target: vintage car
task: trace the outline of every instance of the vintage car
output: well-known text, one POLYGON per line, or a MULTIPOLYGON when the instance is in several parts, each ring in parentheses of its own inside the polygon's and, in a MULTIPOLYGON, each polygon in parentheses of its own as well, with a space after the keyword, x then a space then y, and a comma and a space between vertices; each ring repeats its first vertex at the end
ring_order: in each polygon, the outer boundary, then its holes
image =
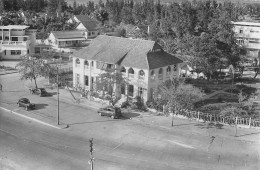
POLYGON ((117 118, 115 119, 117 119, 121 117, 122 116, 121 109, 119 107, 107 106, 108 107, 101 108, 97 111, 100 116, 107 116, 112 118, 113 119, 117 118))
POLYGON ((23 98, 19 99, 19 101, 17 103, 18 107, 25 107, 26 110, 33 109, 35 109, 35 104, 30 103, 29 99, 25 98, 23 98))

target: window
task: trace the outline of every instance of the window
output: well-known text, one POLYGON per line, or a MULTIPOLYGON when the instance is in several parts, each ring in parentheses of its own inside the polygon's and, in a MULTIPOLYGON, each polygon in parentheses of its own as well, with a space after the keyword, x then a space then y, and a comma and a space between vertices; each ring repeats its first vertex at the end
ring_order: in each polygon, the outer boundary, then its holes
POLYGON ((177 71, 177 65, 175 63, 173 66, 173 71, 177 71))
POLYGON ((2 36, 0 36, 0 40, 2 40, 2 36))
POLYGON ((107 64, 107 69, 113 69, 114 67, 114 65, 112 64, 107 64))
POLYGON ((140 87, 138 87, 138 96, 143 97, 143 93, 144 89, 140 87))
POLYGON ((89 62, 86 60, 85 59, 84 65, 89 66, 89 62))
POLYGON ((169 65, 166 70, 167 75, 170 75, 171 73, 171 67, 169 65))
POLYGON ((139 73, 139 79, 144 79, 145 75, 144 71, 142 70, 140 70, 139 73))
POLYGON ((75 61, 75 66, 78 67, 79 67, 80 63, 80 59, 77 58, 75 61))
POLYGON ((91 61, 91 67, 95 66, 94 65, 94 61, 91 61))
POLYGON ((40 47, 35 47, 35 52, 36 54, 40 54, 40 47))
POLYGON ((126 73, 126 71, 125 67, 121 67, 121 70, 120 70, 122 73, 126 73))
POLYGON ((12 37, 11 40, 14 41, 18 41, 18 37, 12 37))
POLYGON ((159 74, 158 77, 159 75, 159 79, 163 79, 163 69, 161 67, 159 70, 159 74))
POLYGON ((242 28, 240 31, 239 29, 239 33, 243 33, 243 32, 242 28))
POLYGON ((5 36, 5 40, 9 40, 9 37, 7 36, 5 36))
POLYGON ((89 77, 87 76, 85 76, 85 86, 89 86, 89 77))
POLYGON ((129 73, 129 77, 132 78, 134 78, 134 70, 131 68, 129 68, 128 73, 129 73))
POLYGON ((21 55, 21 50, 11 50, 11 55, 21 55))
POLYGON ((128 88, 128 95, 132 97, 133 97, 134 91, 134 86, 133 85, 129 85, 128 88))
POLYGON ((244 43, 244 40, 240 40, 242 39, 238 40, 237 39, 237 43, 241 45, 245 44, 244 43))
POLYGON ((151 75, 151 79, 155 79, 155 74, 153 69, 150 74, 151 75))
POLYGON ((124 94, 125 96, 125 84, 121 84, 121 94, 124 94))

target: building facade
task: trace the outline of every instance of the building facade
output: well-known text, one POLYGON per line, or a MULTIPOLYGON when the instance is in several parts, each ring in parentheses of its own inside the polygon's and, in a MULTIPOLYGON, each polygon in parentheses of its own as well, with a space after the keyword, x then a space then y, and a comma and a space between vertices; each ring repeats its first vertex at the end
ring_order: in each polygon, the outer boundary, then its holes
POLYGON ((259 64, 259 60, 260 54, 259 56, 260 46, 260 23, 248 22, 233 22, 234 28, 235 37, 237 41, 237 42, 240 46, 245 47, 247 51, 247 55, 248 59, 254 60, 257 59, 259 64))
POLYGON ((0 55, 1 59, 5 59, 10 60, 18 59, 23 55, 30 54, 34 53, 34 47, 36 39, 36 30, 32 30, 28 29, 29 27, 30 26, 22 25, 10 25, 6 26, 0 26, 0 55))
POLYGON ((83 44, 86 40, 86 39, 82 33, 78 31, 54 31, 52 32, 51 32, 47 40, 48 41, 47 44, 51 44, 53 47, 54 48, 60 48, 75 47, 79 47, 83 46, 83 44))
POLYGON ((80 87, 85 90, 96 91, 96 83, 102 73, 107 72, 105 71, 111 69, 115 72, 122 73, 122 77, 128 82, 123 84, 115 83, 113 91, 118 98, 134 97, 139 96, 143 98, 145 102, 153 97, 155 88, 164 81, 180 76, 180 65, 182 60, 164 51, 156 42, 145 40, 124 38, 100 35, 95 39, 91 41, 93 42, 87 47, 73 54, 73 83, 74 87, 80 87))

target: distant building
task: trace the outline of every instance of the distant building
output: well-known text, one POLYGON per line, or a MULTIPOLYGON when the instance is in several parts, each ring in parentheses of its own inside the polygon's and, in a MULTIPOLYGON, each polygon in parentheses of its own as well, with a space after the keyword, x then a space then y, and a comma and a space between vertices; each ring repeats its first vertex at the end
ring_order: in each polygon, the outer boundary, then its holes
POLYGON ((75 29, 80 31, 84 34, 87 39, 90 38, 94 38, 100 34, 100 31, 98 26, 98 22, 95 20, 90 18, 89 16, 85 15, 74 15, 70 20, 69 18, 68 23, 76 23, 75 29))
MULTIPOLYGON (((167 80, 180 76, 180 65, 183 61, 177 57, 164 51, 160 45, 154 41, 116 37, 103 35, 100 35, 93 40, 89 46, 78 51, 73 54, 73 83, 74 87, 81 87, 82 89, 95 91, 96 87, 95 83, 99 77, 99 75, 107 70, 112 69, 116 72, 122 73, 123 77, 129 80, 128 85, 124 84, 115 84, 113 91, 117 97, 124 99, 128 96, 132 98, 139 96, 143 98, 146 101, 154 97, 154 92, 158 85, 167 80)), ((105 87, 103 88, 107 89, 110 87, 105 87)))
POLYGON ((233 22, 235 35, 236 39, 238 44, 246 48, 247 52, 247 54, 246 54, 249 59, 253 60, 257 59, 259 62, 260 52, 260 23, 250 22, 233 22))
POLYGON ((36 30, 32 30, 28 29, 29 27, 30 26, 22 25, 10 25, 6 26, 0 26, 0 57, 3 59, 13 60, 14 59, 18 59, 23 55, 30 54, 34 53, 34 47, 36 39, 36 30))
POLYGON ((52 31, 49 36, 47 40, 54 48, 58 48, 73 47, 79 47, 83 45, 83 44, 86 40, 85 36, 79 31, 52 31))

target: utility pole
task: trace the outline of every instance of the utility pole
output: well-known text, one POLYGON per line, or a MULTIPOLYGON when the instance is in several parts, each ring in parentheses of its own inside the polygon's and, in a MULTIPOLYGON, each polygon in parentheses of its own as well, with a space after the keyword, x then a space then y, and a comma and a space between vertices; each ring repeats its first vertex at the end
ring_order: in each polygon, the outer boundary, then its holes
POLYGON ((93 144, 93 138, 92 138, 89 140, 90 144, 90 160, 87 162, 90 164, 91 170, 93 170, 93 164, 94 160, 93 151, 94 153, 93 144))
POLYGON ((61 68, 61 47, 60 49, 59 57, 60 63, 59 61, 59 67, 58 66, 57 67, 57 125, 59 125, 59 83, 60 85, 59 80, 59 69, 60 66, 61 68))
POLYGON ((59 125, 59 75, 58 66, 57 69, 57 125, 59 125))

